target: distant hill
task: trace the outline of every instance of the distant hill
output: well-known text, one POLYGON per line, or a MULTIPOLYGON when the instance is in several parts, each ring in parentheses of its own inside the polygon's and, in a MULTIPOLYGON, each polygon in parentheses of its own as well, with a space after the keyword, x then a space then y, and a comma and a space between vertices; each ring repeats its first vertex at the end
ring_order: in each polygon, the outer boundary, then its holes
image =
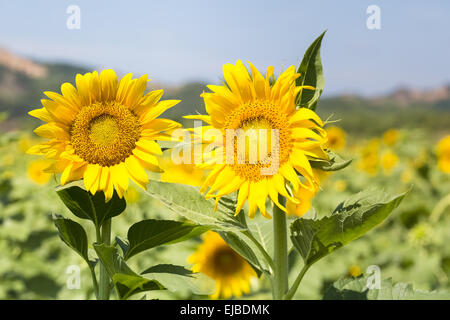
POLYGON ((6 112, 13 118, 22 116, 35 107, 40 105, 40 101, 44 96, 42 91, 53 90, 58 91, 63 82, 69 82, 74 83, 76 73, 84 73, 89 71, 84 68, 70 65, 60 64, 41 64, 14 55, 4 49, 0 49, 0 112, 6 112))
MULTIPOLYGON (((377 134, 389 128, 422 128, 436 132, 449 131, 450 125, 450 84, 440 88, 425 90, 398 89, 386 95, 370 98, 365 98, 353 95, 346 95, 326 98, 322 98, 319 104, 318 112, 325 120, 332 115, 332 120, 340 120, 338 125, 351 132, 363 135, 370 135, 377 134)), ((90 72, 86 68, 64 64, 47 64, 34 62, 14 55, 0 48, 0 112, 7 112, 10 120, 6 129, 15 126, 23 120, 28 111, 40 106, 40 99, 44 98, 43 91, 53 91, 60 92, 61 83, 67 82, 74 83, 76 73, 90 72)), ((177 106, 167 111, 164 116, 184 123, 182 116, 188 114, 205 113, 204 105, 200 95, 206 88, 205 83, 198 82, 185 84, 177 87, 166 87, 150 82, 150 87, 161 87, 165 89, 164 99, 179 99, 183 100, 177 106)))

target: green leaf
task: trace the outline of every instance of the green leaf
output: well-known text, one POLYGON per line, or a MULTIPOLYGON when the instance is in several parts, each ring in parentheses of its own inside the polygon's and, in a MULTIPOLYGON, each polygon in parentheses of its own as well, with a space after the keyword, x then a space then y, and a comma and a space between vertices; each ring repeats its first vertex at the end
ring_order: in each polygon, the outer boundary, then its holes
POLYGON ((210 229, 210 227, 197 225, 189 223, 169 220, 159 220, 149 219, 138 222, 131 226, 128 232, 129 247, 126 253, 125 258, 126 260, 135 255, 143 251, 162 245, 180 242, 199 235, 210 229))
POLYGON ((155 280, 150 280, 143 277, 134 272, 126 263, 122 257, 119 254, 117 249, 103 244, 100 245, 94 244, 94 248, 100 260, 106 268, 109 275, 112 280, 119 298, 124 300, 137 293, 153 290, 160 290, 165 289, 162 284, 155 280))
POLYGON ((207 225, 219 230, 230 231, 240 231, 245 230, 245 226, 234 216, 234 205, 235 199, 230 195, 221 198, 216 211, 214 211, 214 199, 206 200, 196 187, 186 185, 160 182, 151 180, 148 185, 148 194, 164 203, 168 208, 181 215, 187 219, 199 225, 207 225))
POLYGON ((84 188, 80 182, 76 181, 68 184, 62 187, 60 186, 55 190, 68 209, 79 218, 91 220, 97 228, 101 227, 105 221, 122 213, 126 207, 126 200, 119 198, 115 190, 111 200, 105 203, 105 197, 103 192, 98 192, 94 195, 84 189, 84 188))
POLYGON ((352 161, 352 159, 348 160, 344 160, 339 156, 333 152, 329 150, 327 151, 329 158, 329 160, 321 159, 313 159, 309 160, 312 167, 313 168, 318 169, 324 171, 337 171, 343 169, 349 165, 352 161))
POLYGON ((260 256, 258 257, 254 252, 258 252, 254 245, 249 241, 245 241, 245 236, 239 233, 229 232, 219 232, 220 235, 228 245, 249 263, 257 273, 258 277, 264 272, 271 274, 271 269, 269 265, 265 262, 266 260, 260 256))
POLYGON ((317 103, 322 93, 325 84, 324 79, 320 53, 321 42, 326 31, 324 31, 310 46, 305 53, 297 72, 302 75, 296 79, 296 86, 311 86, 315 88, 315 90, 303 89, 297 97, 297 106, 304 107, 314 110, 316 109, 317 103))
POLYGON ((370 276, 361 276, 357 278, 347 278, 341 279, 333 283, 325 292, 323 299, 326 300, 446 300, 450 299, 450 293, 446 292, 428 292, 414 289, 412 284, 402 283, 393 283, 391 278, 381 281, 379 288, 371 288, 369 289, 367 284, 371 282, 370 276))
POLYGON ((123 239, 118 236, 115 237, 116 243, 121 249, 124 257, 127 253, 129 249, 130 245, 129 246, 129 241, 127 239, 123 239))
POLYGON ((88 242, 87 235, 85 231, 81 225, 74 221, 56 215, 53 220, 59 232, 60 237, 64 243, 76 252, 89 264, 90 264, 88 256, 88 242))
POLYGON ((238 217, 240 217, 242 222, 247 226, 248 231, 244 232, 220 232, 220 234, 230 247, 238 253, 251 264, 260 277, 262 272, 270 275, 272 273, 273 265, 273 261, 270 255, 273 253, 274 248, 273 225, 272 221, 260 216, 258 216, 246 222, 244 213, 241 212, 238 217), (255 242, 260 244, 258 246, 255 242))
POLYGON ((145 278, 155 280, 162 284, 167 289, 172 292, 186 291, 186 290, 195 294, 204 295, 210 295, 214 293, 216 288, 215 281, 214 281, 202 273, 193 273, 192 271, 180 266, 168 264, 161 264, 149 268, 141 273, 145 278))
POLYGON ((311 265, 315 262, 341 247, 360 237, 376 226, 383 222, 392 211, 398 206, 408 192, 392 197, 390 197, 380 192, 371 191, 367 191, 353 196, 349 199, 339 205, 335 210, 332 215, 318 220, 298 219, 291 224, 291 239, 295 247, 301 255, 306 265, 311 265))

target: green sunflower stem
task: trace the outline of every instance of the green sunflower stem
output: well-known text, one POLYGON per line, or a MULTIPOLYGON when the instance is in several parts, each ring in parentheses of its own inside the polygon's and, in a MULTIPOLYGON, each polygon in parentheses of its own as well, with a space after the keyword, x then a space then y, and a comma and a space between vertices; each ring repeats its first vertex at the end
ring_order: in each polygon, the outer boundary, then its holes
POLYGON ((291 300, 292 298, 295 294, 297 290, 299 285, 303 278, 305 274, 308 270, 310 266, 309 265, 305 265, 297 277, 294 283, 287 293, 284 297, 283 299, 286 300, 291 300))
MULTIPOLYGON (((110 279, 106 267, 99 260, 100 268, 99 291, 98 300, 109 300, 110 296, 110 279)), ((111 237, 111 218, 104 223, 104 224, 101 230, 101 238, 96 241, 109 246, 111 237)))
MULTIPOLYGON (((273 298, 277 300, 282 300, 288 289, 288 258, 287 235, 287 221, 286 214, 274 204, 273 215, 274 246, 274 267, 273 290, 273 298)), ((285 205, 285 198, 279 194, 279 200, 280 204, 285 205)))

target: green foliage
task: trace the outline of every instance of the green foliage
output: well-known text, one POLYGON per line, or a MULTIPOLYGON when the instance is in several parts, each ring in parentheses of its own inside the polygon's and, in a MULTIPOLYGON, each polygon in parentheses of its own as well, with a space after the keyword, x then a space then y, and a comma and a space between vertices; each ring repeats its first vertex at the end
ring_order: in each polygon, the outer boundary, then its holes
POLYGON ((139 275, 131 269, 120 255, 116 248, 110 246, 94 244, 94 247, 101 261, 105 266, 111 278, 116 289, 117 294, 120 299, 128 299, 133 295, 141 292, 166 289, 172 292, 187 291, 197 294, 205 295, 214 293, 215 283, 204 274, 194 273, 181 266, 166 264, 161 264, 148 268, 139 275))
POLYGON ((70 183, 65 186, 56 188, 57 194, 71 212, 77 217, 90 220, 95 224, 96 228, 100 228, 105 222, 113 217, 120 215, 126 208, 126 200, 119 198, 115 191, 111 200, 107 202, 105 200, 105 196, 103 192, 98 192, 94 195, 84 189, 79 181, 70 183))
POLYGON ((297 71, 301 76, 296 79, 296 86, 310 86, 316 89, 314 90, 303 89, 299 94, 296 102, 299 107, 305 107, 314 110, 316 109, 318 101, 322 93, 325 84, 320 54, 320 49, 323 37, 326 31, 325 31, 310 45, 305 54, 297 71))
POLYGON ((108 273, 111 278, 116 289, 117 294, 120 299, 126 299, 137 293, 154 290, 161 290, 165 287, 157 281, 147 279, 137 274, 128 266, 123 258, 119 254, 116 248, 102 244, 93 246, 100 260, 106 268, 108 273))
POLYGON ((245 226, 234 216, 234 200, 230 196, 222 197, 217 207, 217 210, 214 210, 215 206, 214 199, 206 200, 204 196, 199 192, 198 188, 192 186, 154 181, 151 180, 148 185, 148 194, 164 203, 169 209, 179 214, 185 218, 197 224, 208 226, 215 229, 227 231, 240 231, 245 230, 245 226))
POLYGON ((373 190, 369 190, 355 195, 338 205, 332 215, 318 220, 298 219, 291 226, 291 239, 295 247, 302 257, 306 265, 310 265, 352 241, 357 239, 384 221, 387 217, 400 203, 407 193, 405 193, 392 197, 382 193, 373 190))
POLYGON ((333 152, 329 150, 327 152, 329 158, 328 160, 322 159, 314 159, 310 160, 310 163, 312 167, 313 168, 328 172, 331 171, 337 171, 345 168, 352 162, 351 158, 350 160, 344 160, 339 156, 333 152))
POLYGON ((85 231, 81 225, 76 222, 69 219, 64 218, 60 216, 56 216, 53 220, 59 232, 59 236, 64 243, 76 252, 90 265, 90 262, 88 256, 88 242, 87 235, 85 231))
POLYGON ((381 281, 380 282, 380 288, 366 285, 372 281, 371 276, 361 276, 357 278, 343 278, 333 283, 326 291, 323 298, 325 300, 418 300, 446 300, 450 299, 450 293, 446 292, 428 292, 420 290, 414 290, 413 285, 408 283, 394 283, 391 278, 381 281))
MULTIPOLYGON (((141 252, 161 245, 179 242, 198 236, 210 228, 207 226, 195 225, 190 223, 168 220, 161 220, 149 219, 138 222, 131 226, 128 232, 128 238, 129 244, 125 250, 125 260, 141 252)), ((124 250, 124 244, 120 245, 124 250)))
POLYGON ((188 291, 200 295, 212 295, 215 291, 215 282, 211 279, 201 273, 194 273, 181 266, 169 264, 159 264, 147 269, 140 274, 144 275, 148 279, 152 279, 157 281, 164 285, 165 288, 170 291, 175 293, 184 291, 188 291))

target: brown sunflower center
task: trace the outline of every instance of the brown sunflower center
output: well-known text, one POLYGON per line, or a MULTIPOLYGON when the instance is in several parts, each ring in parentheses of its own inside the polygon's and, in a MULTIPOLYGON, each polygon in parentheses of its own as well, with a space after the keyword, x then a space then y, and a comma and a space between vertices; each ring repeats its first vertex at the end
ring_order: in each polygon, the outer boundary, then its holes
POLYGON ((70 130, 71 142, 76 154, 89 163, 96 164, 103 166, 111 166, 124 161, 127 157, 131 155, 136 143, 140 136, 140 126, 137 118, 127 107, 115 102, 102 102, 87 106, 82 108, 73 122, 70 130))
POLYGON ((244 261, 242 257, 241 257, 229 247, 222 247, 217 249, 214 253, 212 257, 212 261, 214 270, 222 275, 227 275, 234 274, 240 271, 244 265, 244 261))
POLYGON ((243 179, 256 182, 262 179, 266 176, 270 176, 276 174, 280 166, 288 160, 292 145, 287 115, 280 112, 279 108, 273 103, 266 101, 255 101, 240 106, 227 117, 225 127, 228 132, 225 134, 224 143, 227 148, 234 147, 234 162, 227 158, 227 162, 235 172, 238 175, 243 179))

